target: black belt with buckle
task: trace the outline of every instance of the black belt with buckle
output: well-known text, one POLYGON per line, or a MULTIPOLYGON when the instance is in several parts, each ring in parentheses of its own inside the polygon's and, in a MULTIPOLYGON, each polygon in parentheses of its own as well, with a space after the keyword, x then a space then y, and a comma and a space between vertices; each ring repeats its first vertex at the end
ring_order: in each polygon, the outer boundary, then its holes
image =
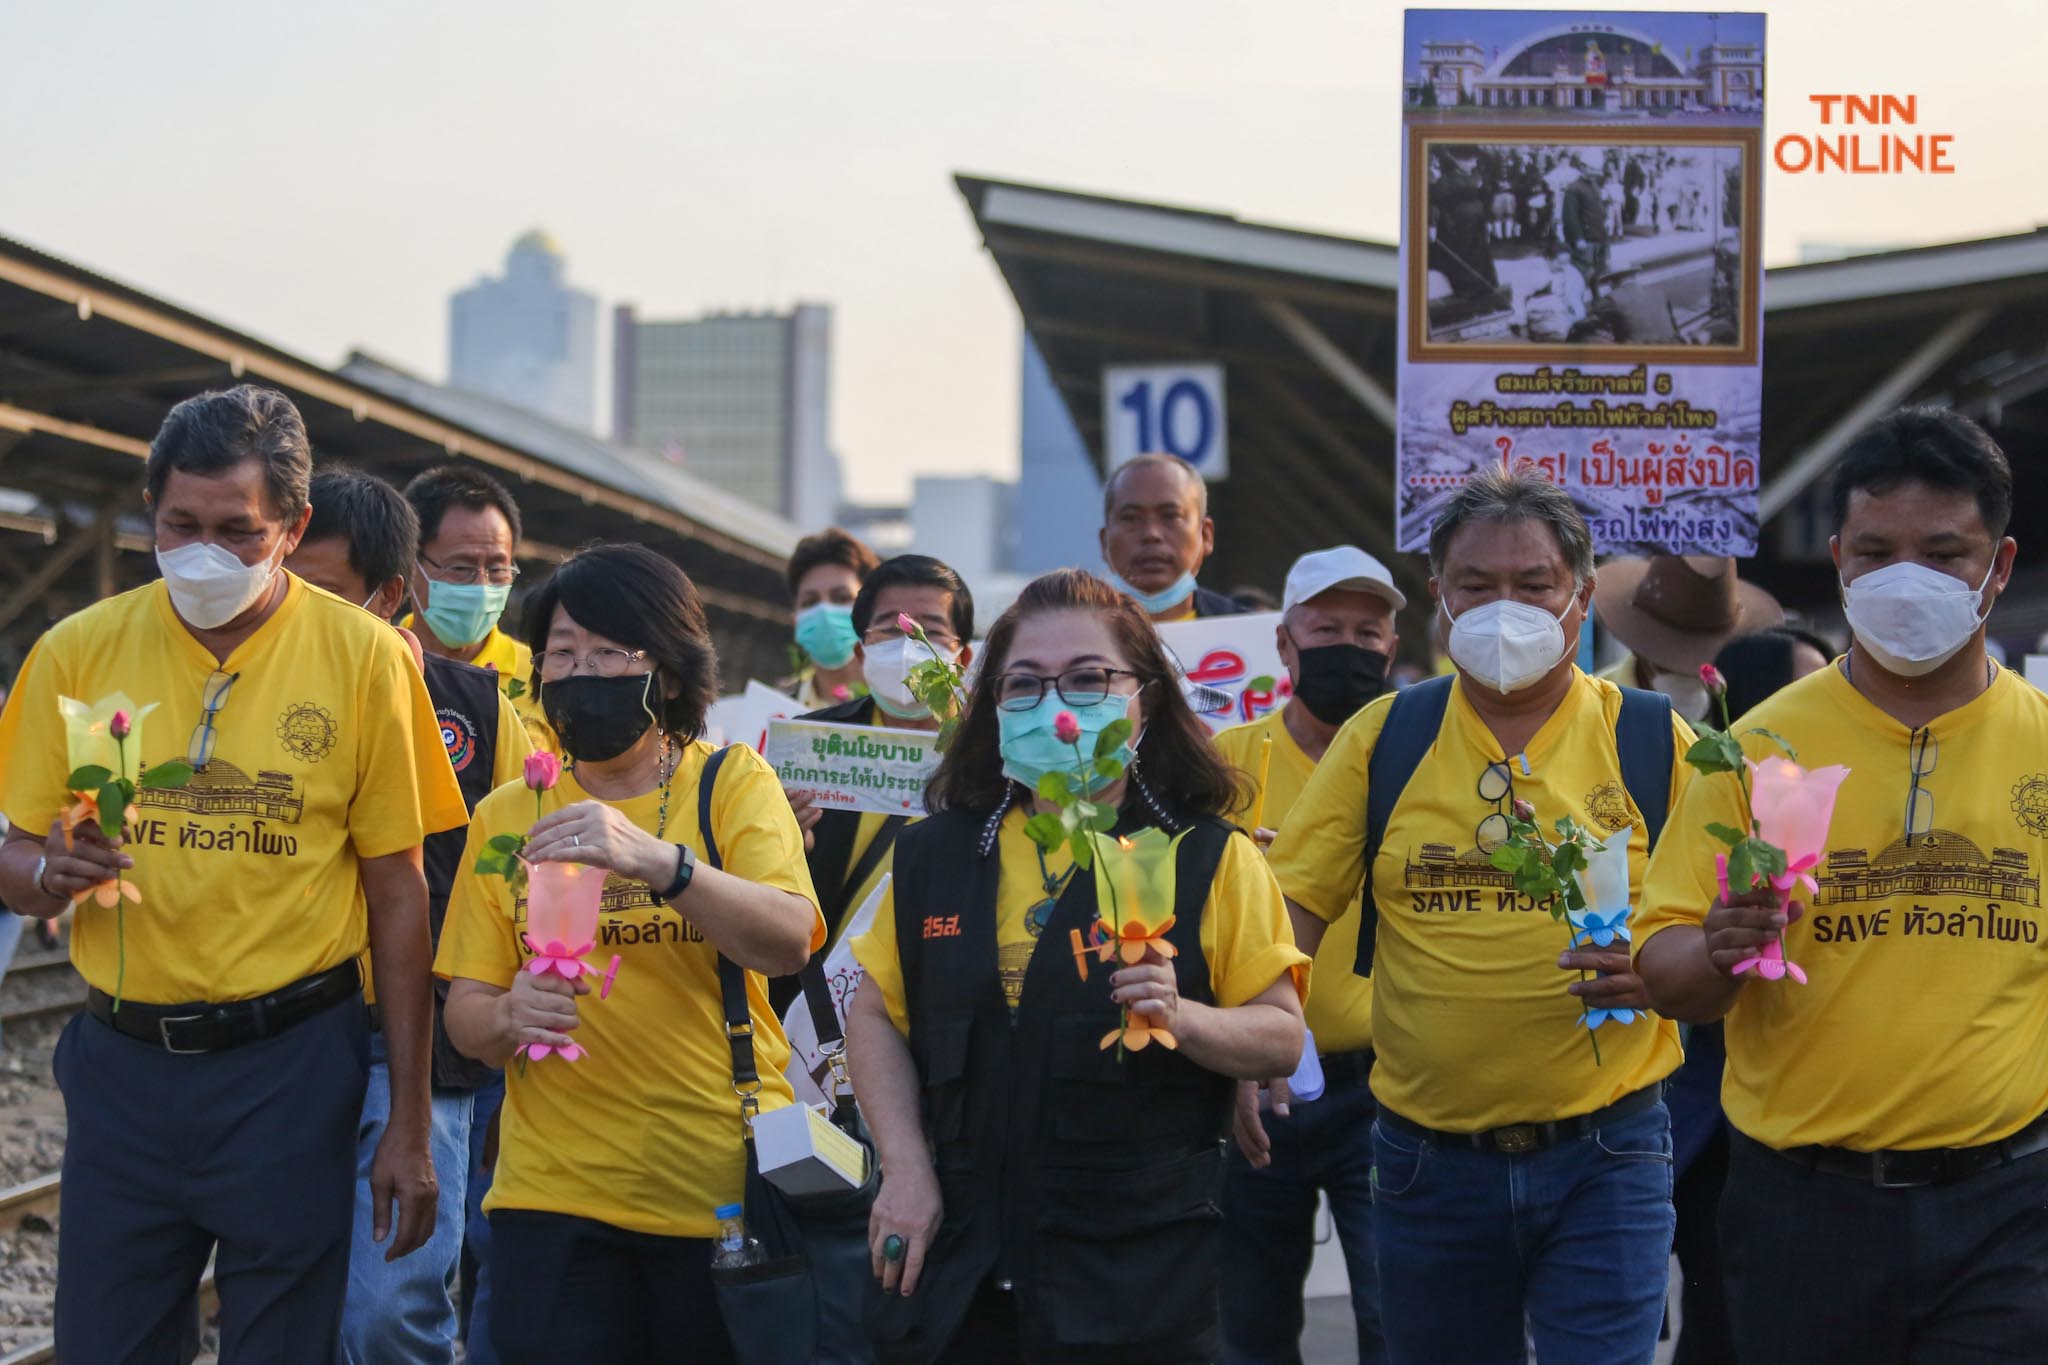
POLYGON ((96 988, 88 990, 86 1012, 119 1033, 178 1055, 202 1054, 226 1050, 275 1036, 354 996, 360 997, 361 979, 356 961, 350 961, 327 971, 303 978, 257 998, 220 1004, 153 1005, 124 1000, 116 1011, 111 997, 96 988))
POLYGON ((1326 1086, 1362 1083, 1368 1079, 1374 1062, 1374 1053, 1370 1048, 1346 1052, 1320 1055, 1318 1060, 1324 1076, 1326 1086))
POLYGON ((1588 1136, 1600 1128, 1648 1110, 1662 1099, 1664 1087, 1661 1081, 1589 1113, 1555 1121, 1511 1124, 1478 1132, 1453 1132, 1428 1128, 1381 1107, 1379 1114, 1381 1121, 1391 1121, 1393 1127, 1444 1145, 1514 1155, 1547 1149, 1559 1143, 1588 1136))
POLYGON ((1969 1147, 1902 1150, 1861 1151, 1820 1145, 1768 1150, 1807 1169, 1869 1183, 1878 1188, 1916 1188, 1958 1181, 2048 1150, 2048 1114, 2043 1114, 2009 1137, 1996 1142, 1969 1147))

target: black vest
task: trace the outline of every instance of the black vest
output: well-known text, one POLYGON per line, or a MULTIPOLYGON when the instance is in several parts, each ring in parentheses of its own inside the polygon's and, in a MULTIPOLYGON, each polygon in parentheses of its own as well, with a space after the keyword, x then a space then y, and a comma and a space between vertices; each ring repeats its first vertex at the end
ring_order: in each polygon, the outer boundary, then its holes
MULTIPOLYGON (((1156 1044, 1122 1057, 1100 1042, 1120 1025, 1119 1009, 1109 998, 1112 966, 1090 958, 1086 982, 1078 974, 1068 931, 1086 930, 1096 917, 1095 880, 1084 871, 1072 877, 1031 957, 1014 1022, 998 980, 995 920, 1000 856, 980 853, 987 816, 949 811, 902 831, 895 860, 895 923, 925 1128, 944 1198, 944 1220, 915 1296, 882 1301, 869 1320, 882 1360, 928 1362, 944 1353, 984 1278, 1011 1279, 1034 1333, 1064 1346, 1148 1348, 1133 1359, 1179 1360, 1214 1330, 1221 1238, 1222 1140, 1233 1102, 1234 1083, 1156 1044), (1135 1267, 1145 1267, 1146 1296, 1119 1294, 1135 1267)), ((1179 844, 1172 944, 1182 999, 1211 1004, 1210 970, 1199 941, 1202 915, 1231 827, 1202 819, 1179 844)))
MULTIPOLYGON (((466 809, 472 810, 494 787, 499 696, 496 672, 427 653, 423 673, 466 809)), ((438 946, 454 882, 459 873, 468 833, 466 826, 426 836, 422 854, 429 895, 430 928, 433 944, 438 946)), ((495 1069, 460 1055, 449 1040, 441 1019, 449 984, 437 977, 432 1081, 437 1089, 471 1090, 484 1085, 498 1074, 495 1069)))

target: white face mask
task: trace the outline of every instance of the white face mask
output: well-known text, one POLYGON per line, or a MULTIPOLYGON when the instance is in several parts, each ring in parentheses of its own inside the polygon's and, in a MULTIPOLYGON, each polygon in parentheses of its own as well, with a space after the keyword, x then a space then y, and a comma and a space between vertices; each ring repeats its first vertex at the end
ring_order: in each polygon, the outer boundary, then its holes
POLYGON ((1706 712, 1710 699, 1706 686, 1697 675, 1662 672, 1655 672, 1650 680, 1652 689, 1670 698, 1675 712, 1688 721, 1699 720, 1706 712))
POLYGON ((1536 607, 1509 599, 1496 599, 1450 619, 1447 606, 1442 608, 1451 624, 1447 650, 1454 663, 1475 681, 1506 694, 1528 687, 1549 674, 1565 656, 1567 646, 1561 622, 1572 607, 1555 616, 1536 607))
POLYGON ((931 659, 931 653, 907 636, 878 644, 863 644, 862 672, 872 697, 883 710, 897 719, 914 720, 930 717, 929 708, 912 694, 907 684, 907 674, 912 668, 931 659))
POLYGON ((284 546, 281 540, 275 555, 256 565, 248 565, 226 548, 207 542, 192 542, 168 551, 158 549, 156 557, 177 614, 188 624, 200 630, 218 629, 244 612, 268 590, 283 558, 284 546))
POLYGON ((1842 585, 1845 612, 1857 642, 1886 672, 1911 678, 1932 672, 1957 654, 1974 634, 1989 612, 1980 599, 1995 568, 1995 563, 1975 589, 1951 575, 1914 562, 1893 563, 1842 585))

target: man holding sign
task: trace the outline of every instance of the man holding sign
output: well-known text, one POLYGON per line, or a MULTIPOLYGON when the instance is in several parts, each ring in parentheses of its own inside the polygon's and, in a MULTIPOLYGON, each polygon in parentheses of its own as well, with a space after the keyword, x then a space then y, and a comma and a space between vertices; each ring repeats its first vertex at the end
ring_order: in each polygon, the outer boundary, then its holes
MULTIPOLYGON (((1317 1050, 1325 1087, 1321 1095, 1290 1096, 1284 1082, 1275 1082, 1268 1097, 1255 1082, 1239 1085, 1233 1154, 1226 1190, 1227 1229, 1222 1297, 1223 1360, 1230 1363, 1299 1362, 1303 1287, 1313 1251, 1318 1193, 1327 1192, 1348 1269, 1361 1365, 1384 1360, 1371 1225, 1371 1125, 1376 1112, 1368 1083, 1372 1062, 1371 981, 1354 973, 1360 916, 1347 914, 1325 937, 1317 953, 1307 1013, 1309 1047, 1317 1050)), ((1269 844, 1343 724, 1385 689, 1386 672, 1398 645, 1394 614, 1407 604, 1380 560, 1348 544, 1302 556, 1288 573, 1276 643, 1293 687, 1293 701, 1261 718, 1221 733, 1215 741, 1226 759, 1252 780, 1254 805, 1246 821, 1262 845, 1269 844)))
MULTIPOLYGON (((802 719, 935 733, 940 723, 906 685, 910 671, 937 655, 964 668, 972 662, 973 598, 955 570, 933 557, 910 554, 889 559, 867 575, 852 605, 852 624, 858 640, 854 653, 869 694, 809 713, 802 719), (908 617, 922 628, 931 650, 903 630, 898 617, 908 617)), ((789 788, 790 801, 805 835, 806 855, 827 926, 828 944, 838 939, 849 908, 862 904, 888 869, 895 837, 910 816, 827 808, 807 789, 789 788)), ((771 995, 779 1014, 799 993, 795 977, 772 982, 771 995)))

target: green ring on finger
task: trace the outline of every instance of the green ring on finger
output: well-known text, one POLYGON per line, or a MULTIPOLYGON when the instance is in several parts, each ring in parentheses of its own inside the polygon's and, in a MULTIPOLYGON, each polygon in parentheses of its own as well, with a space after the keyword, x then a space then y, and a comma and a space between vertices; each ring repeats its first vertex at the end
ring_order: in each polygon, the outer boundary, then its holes
POLYGON ((893 1263, 902 1260, 906 1250, 906 1244, 903 1238, 897 1234, 890 1234, 884 1240, 882 1247, 882 1253, 885 1261, 893 1263))

